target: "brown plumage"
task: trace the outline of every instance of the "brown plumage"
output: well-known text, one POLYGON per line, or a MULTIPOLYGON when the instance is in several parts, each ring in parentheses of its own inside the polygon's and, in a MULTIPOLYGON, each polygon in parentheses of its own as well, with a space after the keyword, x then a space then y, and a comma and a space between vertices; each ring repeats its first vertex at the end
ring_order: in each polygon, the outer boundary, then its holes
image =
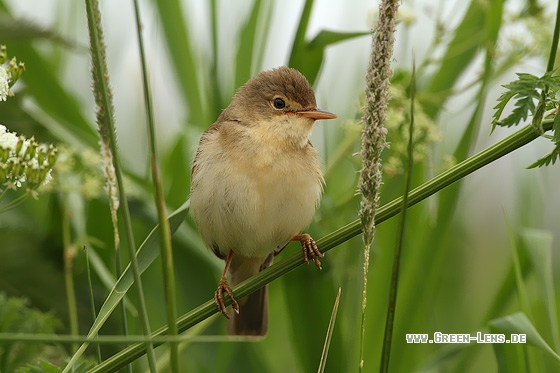
POLYGON ((303 252, 319 265, 318 257, 322 257, 311 237, 299 234, 311 221, 321 196, 323 181, 317 153, 308 140, 315 120, 336 118, 334 114, 317 109, 313 90, 303 75, 296 70, 281 67, 260 73, 239 89, 229 105, 201 137, 192 170, 191 189, 191 212, 196 221, 203 241, 219 257, 226 260, 226 266, 215 295, 216 303, 221 312, 228 318, 228 334, 241 335, 265 335, 267 330, 267 287, 233 303, 234 312, 227 313, 224 303, 224 293, 234 298, 225 276, 229 270, 232 287, 270 266, 275 253, 294 240, 302 242, 303 252))

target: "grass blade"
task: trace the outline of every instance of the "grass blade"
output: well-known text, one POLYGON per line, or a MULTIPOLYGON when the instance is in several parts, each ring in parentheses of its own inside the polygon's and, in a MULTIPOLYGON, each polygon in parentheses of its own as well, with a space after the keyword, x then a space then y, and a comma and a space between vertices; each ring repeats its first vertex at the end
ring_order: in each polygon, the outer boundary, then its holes
POLYGON ((515 277, 517 292, 522 311, 532 319, 531 312, 530 303, 528 299, 527 289, 524 281, 519 257, 518 250, 515 240, 514 234, 506 214, 504 211, 504 215, 506 222, 507 229, 510 241, 510 247, 512 252, 513 266, 515 277))
POLYGON ((551 232, 531 229, 527 229, 522 232, 521 237, 523 247, 525 248, 539 283, 538 288, 542 289, 543 293, 542 297, 546 306, 547 319, 549 324, 547 329, 550 330, 553 344, 555 352, 559 352, 560 348, 559 335, 558 337, 557 309, 555 293, 552 263, 553 236, 551 232))
POLYGON ((524 313, 520 312, 514 314, 490 321, 491 327, 500 332, 506 334, 525 334, 527 343, 543 351, 548 355, 558 361, 560 366, 560 356, 547 344, 524 313))
MULTIPOLYGON (((88 287, 91 307, 92 317, 95 320, 97 317, 94 298, 93 289, 90 266, 89 253, 87 246, 84 245, 83 249, 86 254, 86 266, 88 283, 88 287)), ((102 361, 100 345, 96 345, 96 354, 97 362, 99 363, 102 361)))
MULTIPOLYGON (((69 199, 68 194, 64 193, 62 196, 62 231, 63 245, 64 267, 64 280, 68 306, 68 309, 71 333, 74 335, 79 335, 77 305, 74 281, 73 272, 73 266, 76 255, 76 246, 72 243, 71 236, 70 218, 69 199)), ((78 345, 72 345, 72 351, 76 351, 78 345)))
MULTIPOLYGON (((170 335, 175 336, 178 334, 175 322, 176 317, 176 295, 175 278, 173 264, 173 256, 171 242, 171 234, 167 218, 166 206, 157 155, 157 148, 155 130, 155 125, 147 65, 144 46, 141 29, 142 29, 139 4, 137 0, 133 0, 134 4, 136 27, 142 71, 143 85, 143 91, 145 102, 146 122, 148 137, 151 172, 155 192, 154 197, 157 210, 158 224, 161 230, 160 237, 160 247, 162 259, 164 287, 169 333, 170 335)), ((179 352, 177 343, 170 343, 170 353, 171 371, 174 373, 179 373, 179 352)), ((153 370, 158 371, 154 361, 154 366, 153 370)))
POLYGON ((295 68, 305 75, 311 84, 315 84, 317 78, 323 63, 325 50, 329 45, 354 38, 372 34, 370 31, 360 32, 337 32, 326 30, 322 30, 310 41, 305 43, 302 49, 296 51, 296 53, 292 52, 293 59, 290 59, 290 67, 295 68))
POLYGON ((253 70, 253 58, 255 50, 255 43, 257 35, 256 31, 260 16, 261 10, 261 5, 265 2, 261 1, 255 1, 249 17, 241 30, 240 37, 240 42, 237 50, 235 72, 235 87, 240 87, 252 76, 253 70))
POLYGON ((424 93, 431 100, 425 104, 426 114, 432 118, 436 117, 447 98, 451 95, 453 86, 475 57, 481 45, 483 45, 485 33, 486 9, 487 7, 478 1, 471 1, 468 9, 461 23, 455 30, 455 34, 448 47, 436 74, 433 77, 430 84, 424 93))
POLYGON ((401 261, 401 255, 404 244, 404 239, 408 201, 413 168, 414 132, 414 113, 415 91, 415 66, 413 61, 412 76, 411 74, 410 93, 411 101, 410 113, 409 136, 407 150, 407 167, 405 171, 404 193, 403 194, 399 225, 395 247, 388 304, 387 309, 385 329, 380 368, 380 372, 388 372, 389 370, 391 348, 398 290, 399 276, 401 261))
MULTIPOLYGON (((94 338, 97 334, 112 312, 115 309, 132 285, 134 281, 130 264, 128 265, 106 299, 100 310, 97 318, 88 332, 88 338, 94 338)), ((140 273, 144 272, 159 254, 159 241, 160 229, 157 225, 150 233, 137 251, 137 259, 140 273)), ((186 217, 188 213, 188 201, 172 214, 168 217, 171 232, 175 232, 186 217)), ((84 342, 72 357, 69 365, 77 361, 89 344, 84 342)))
POLYGON ((331 317, 329 323, 324 345, 318 370, 318 373, 323 373, 325 369, 327 357, 328 355, 330 344, 333 332, 339 305, 339 303, 341 292, 341 288, 339 287, 333 308, 331 317))
MULTIPOLYGON (((86 0, 86 9, 92 65, 93 90, 96 106, 96 120, 98 125, 101 149, 108 189, 112 220, 114 227, 115 247, 118 251, 120 247, 117 225, 117 200, 122 213, 127 247, 138 298, 139 314, 143 333, 147 336, 151 334, 143 288, 137 259, 135 253, 136 248, 131 219, 126 192, 124 188, 124 180, 117 143, 112 100, 112 93, 109 87, 109 75, 106 60, 106 50, 101 22, 98 0, 86 0)), ((147 357, 151 372, 156 372, 155 361, 155 356, 152 343, 147 341, 147 357)), ((71 368, 70 363, 65 367, 64 372, 68 372, 71 368)))
POLYGON ((204 127, 211 123, 212 119, 208 109, 210 107, 205 95, 208 90, 200 77, 204 75, 201 70, 202 64, 197 63, 194 52, 195 48, 192 45, 192 40, 196 39, 190 35, 188 28, 183 16, 182 2, 177 0, 168 0, 164 1, 152 1, 159 14, 160 19, 160 23, 163 29, 168 48, 169 53, 184 96, 189 108, 189 122, 204 127))

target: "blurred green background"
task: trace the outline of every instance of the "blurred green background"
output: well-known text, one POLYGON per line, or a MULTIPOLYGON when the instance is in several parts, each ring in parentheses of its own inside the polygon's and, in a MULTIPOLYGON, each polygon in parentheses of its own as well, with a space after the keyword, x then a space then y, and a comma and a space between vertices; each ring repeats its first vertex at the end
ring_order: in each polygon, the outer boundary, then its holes
MULTIPOLYGON (((360 120, 373 25, 377 10, 377 1, 230 1, 140 1, 152 85, 163 183, 169 212, 180 206, 188 197, 191 162, 200 133, 214 121, 240 85, 261 70, 288 64, 303 71, 314 85, 319 107, 336 113, 339 119, 317 124, 311 140, 321 153, 327 185, 322 203, 308 232, 317 239, 356 219, 360 197, 355 194, 359 168, 360 120), (303 9, 309 10, 308 25, 301 21, 303 9)), ((406 344, 406 333, 474 333, 487 330, 490 321, 522 310, 513 273, 512 236, 524 276, 533 325, 558 354, 558 336, 554 286, 558 284, 560 174, 552 167, 529 170, 525 168, 550 150, 551 144, 540 138, 409 210, 404 247, 390 371, 399 372, 493 372, 514 360, 514 371, 558 371, 560 366, 550 355, 534 348, 493 349, 491 345, 406 344), (538 267, 531 260, 531 246, 542 244, 551 257, 538 267), (543 289, 538 268, 553 269, 543 289)), ((0 44, 7 44, 8 54, 25 62, 27 69, 8 101, 0 103, 0 122, 19 134, 57 144, 62 150, 52 185, 36 199, 0 215, 0 291, 9 297, 27 297, 30 307, 53 314, 60 322, 56 332, 70 333, 63 248, 66 238, 71 255, 67 263, 73 275, 80 332, 86 334, 92 322, 84 245, 88 245, 96 307, 100 306, 114 282, 115 254, 108 200, 104 192, 95 123, 84 3, 77 1, 0 0, 0 44)), ((554 28, 555 4, 551 1, 425 1, 404 1, 400 8, 388 123, 390 148, 386 149, 381 205, 402 194, 409 106, 408 90, 413 54, 417 66, 416 129, 413 187, 515 131, 499 128, 490 134, 493 105, 517 71, 543 75, 554 28)), ((181 364, 185 372, 311 372, 317 369, 337 289, 343 290, 326 368, 326 372, 357 372, 363 271, 363 248, 360 236, 327 253, 321 270, 301 267, 270 284, 270 325, 267 339, 257 343, 189 343, 181 347, 181 364)), ((148 160, 140 65, 131 2, 103 1, 101 7, 122 165, 126 174, 136 243, 141 243, 156 223, 148 160)), ((190 216, 174 236, 173 244, 179 315, 211 299, 224 264, 202 245, 190 216)), ((378 227, 370 264, 364 371, 378 370, 397 224, 393 218, 378 227)), ((166 324, 161 265, 159 258, 142 276, 152 330, 166 324)), ((225 319, 215 316, 194 332, 208 335, 225 334, 225 319)), ((133 290, 128 296, 129 333, 140 334, 133 290)), ((110 335, 123 333, 117 311, 100 332, 110 335)), ((60 360, 63 351, 50 356, 43 350, 26 361, 34 364, 39 356, 60 360)), ((123 346, 104 346, 101 353, 107 358, 123 346)), ((133 365, 134 373, 147 370, 146 362, 142 358, 133 365)), ((165 346, 157 350, 163 364, 168 357, 165 346)), ((4 360, 6 372, 16 365, 4 360)))

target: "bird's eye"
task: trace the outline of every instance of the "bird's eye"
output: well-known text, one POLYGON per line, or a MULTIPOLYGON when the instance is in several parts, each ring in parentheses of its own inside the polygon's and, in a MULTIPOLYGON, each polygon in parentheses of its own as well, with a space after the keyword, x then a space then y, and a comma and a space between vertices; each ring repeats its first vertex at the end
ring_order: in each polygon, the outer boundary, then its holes
POLYGON ((284 100, 280 98, 276 98, 273 100, 273 104, 274 108, 279 109, 283 109, 286 105, 284 100))

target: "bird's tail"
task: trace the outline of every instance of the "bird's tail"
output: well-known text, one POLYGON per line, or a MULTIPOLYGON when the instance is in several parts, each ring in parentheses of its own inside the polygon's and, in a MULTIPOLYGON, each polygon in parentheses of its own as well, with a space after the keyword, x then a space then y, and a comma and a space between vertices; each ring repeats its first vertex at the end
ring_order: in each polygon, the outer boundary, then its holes
MULTIPOLYGON (((266 285, 253 293, 239 300, 239 314, 235 313, 231 308, 229 312, 230 318, 227 322, 227 335, 243 335, 262 336, 266 335, 268 328, 268 286, 266 285)), ((234 256, 230 269, 232 287, 270 266, 273 261, 274 255, 272 252, 264 261, 251 258, 244 258, 238 261, 239 256, 234 256)))

